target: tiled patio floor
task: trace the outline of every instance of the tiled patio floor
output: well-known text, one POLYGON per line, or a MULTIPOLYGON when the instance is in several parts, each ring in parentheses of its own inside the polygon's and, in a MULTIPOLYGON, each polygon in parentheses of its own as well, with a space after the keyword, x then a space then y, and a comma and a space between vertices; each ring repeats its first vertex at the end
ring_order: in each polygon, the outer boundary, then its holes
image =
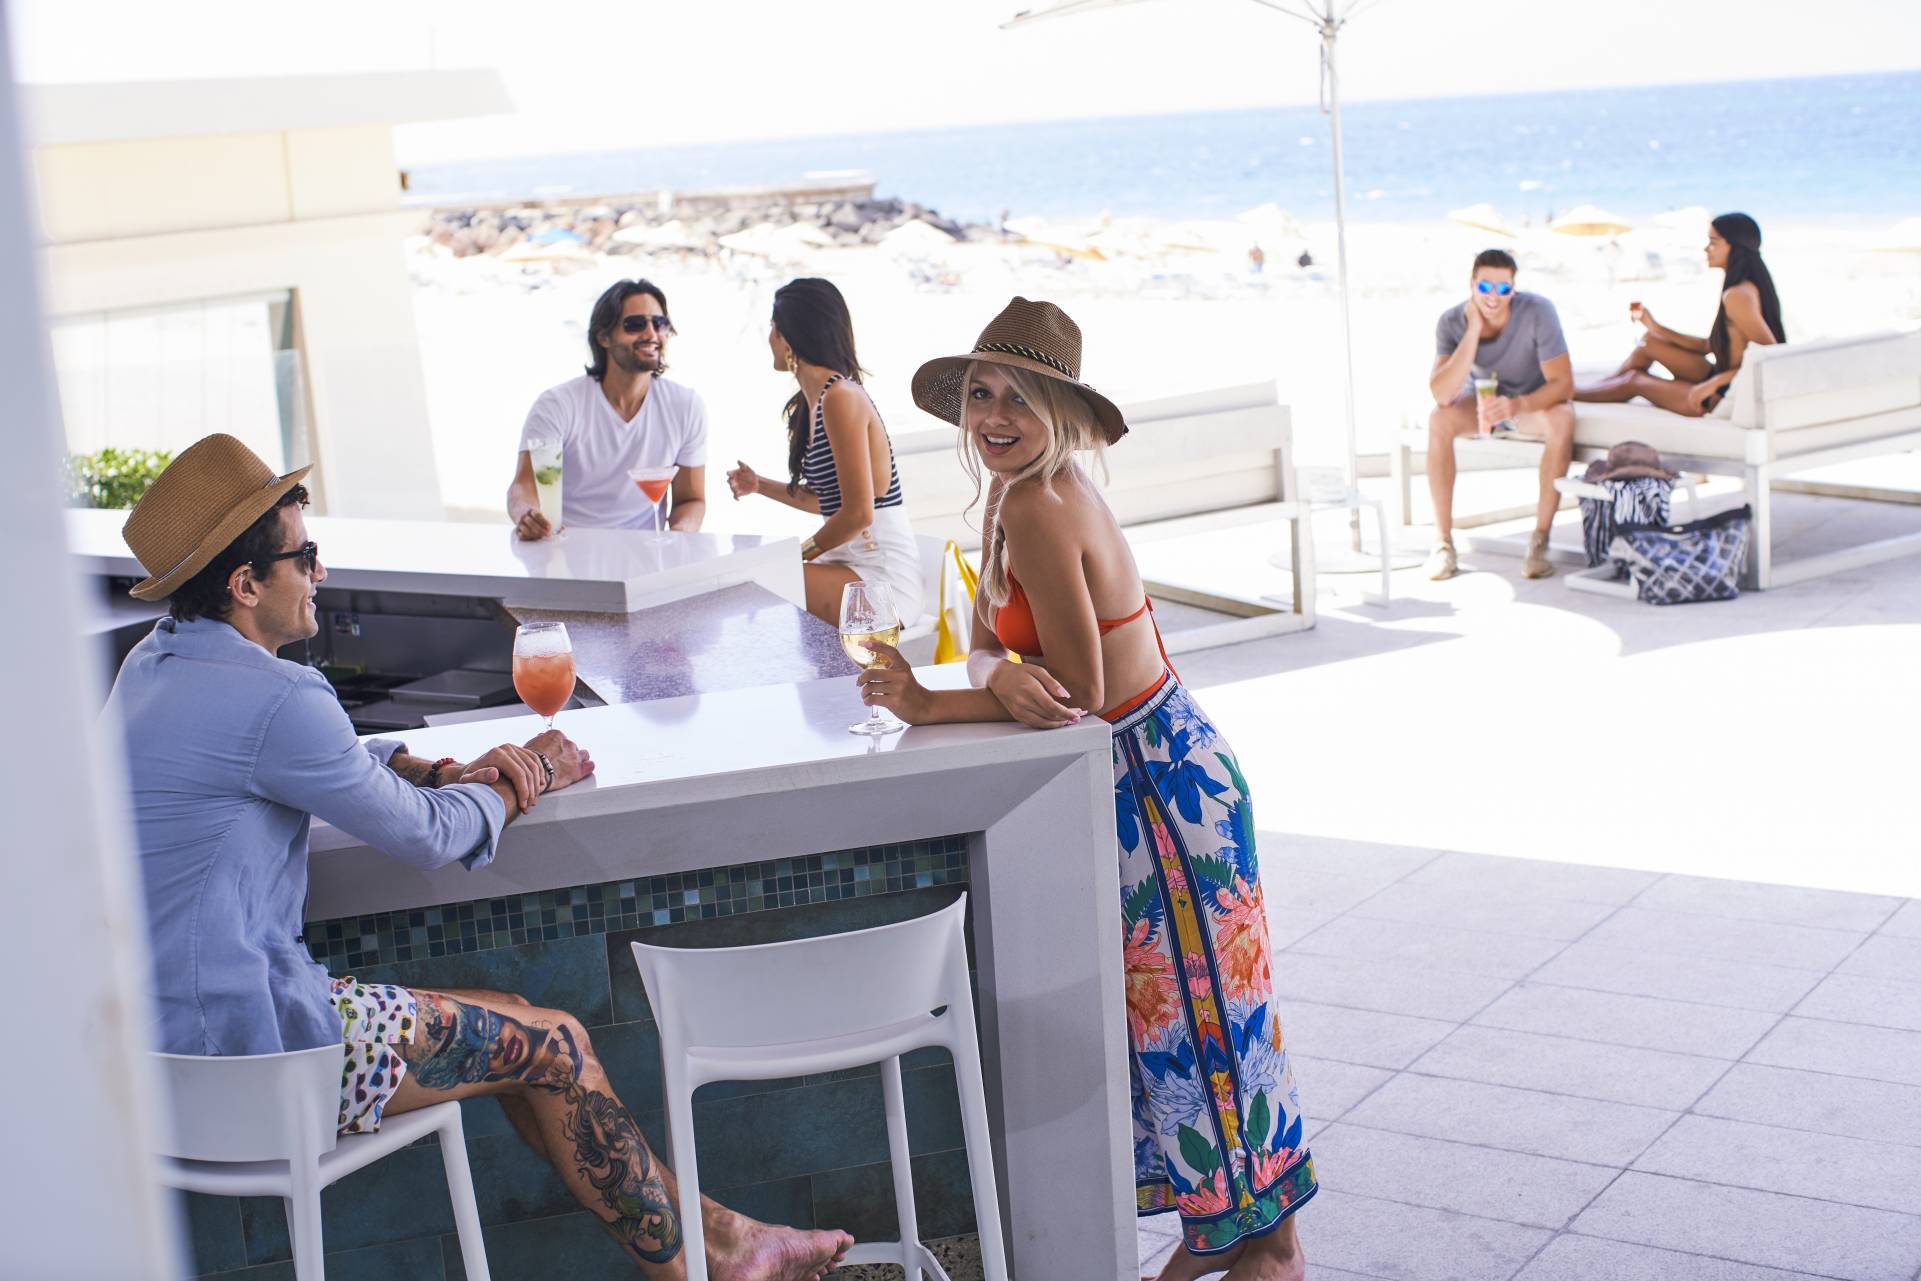
MULTIPOLYGON (((1915 1281, 1921 1274, 1921 901, 1268 833, 1260 847, 1273 924, 1277 989, 1323 1190, 1299 1219, 1311 1277, 1463 1281, 1778 1281, 1801 1276, 1867 1281, 1915 1281)), ((1150 1275, 1174 1247, 1174 1219, 1142 1221, 1140 1263, 1150 1275)))

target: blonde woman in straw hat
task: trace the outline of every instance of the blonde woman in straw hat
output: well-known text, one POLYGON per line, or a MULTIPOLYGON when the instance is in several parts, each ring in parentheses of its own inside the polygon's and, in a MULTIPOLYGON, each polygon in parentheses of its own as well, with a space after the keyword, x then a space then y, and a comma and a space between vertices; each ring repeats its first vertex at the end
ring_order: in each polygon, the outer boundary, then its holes
POLYGON ((969 666, 975 689, 930 692, 895 651, 878 645, 891 662, 858 677, 865 702, 885 707, 908 724, 1012 719, 1039 728, 1061 727, 1094 712, 1112 724, 1139 1213, 1179 1212, 1185 1239, 1160 1276, 1182 1281, 1225 1269, 1231 1281, 1281 1281, 1306 1275, 1292 1214, 1318 1190, 1272 993, 1270 952, 1247 785, 1230 748, 1170 669, 1129 544, 1076 455, 1097 454, 1128 430, 1114 404, 1081 381, 1079 327, 1053 304, 1016 298, 986 327, 971 352, 923 364, 912 384, 919 406, 961 428, 961 458, 986 491, 984 563, 969 666))
MULTIPOLYGON (((124 538, 150 576, 131 590, 140 600, 168 600, 170 614, 130 653, 115 681, 106 715, 122 727, 151 948, 157 1050, 191 1055, 250 1055, 345 1045, 337 1124, 342 1134, 377 1130, 383 1117, 444 1101, 489 1094, 645 1277, 684 1277, 676 1187, 613 1089, 579 1019, 502 992, 434 991, 330 977, 310 956, 301 938, 310 824, 315 815, 414 867, 490 863, 503 828, 541 797, 594 772, 590 756, 556 730, 463 763, 414 759, 396 741, 357 742, 349 719, 319 671, 275 657, 278 649, 316 634, 315 594, 327 575, 304 521, 306 467, 280 477, 234 437, 214 434, 185 450, 153 484, 125 522, 124 538)), ((827 1272, 851 1238, 761 1225, 709 1202, 704 1217, 713 1276, 741 1281, 801 1281, 827 1272)))

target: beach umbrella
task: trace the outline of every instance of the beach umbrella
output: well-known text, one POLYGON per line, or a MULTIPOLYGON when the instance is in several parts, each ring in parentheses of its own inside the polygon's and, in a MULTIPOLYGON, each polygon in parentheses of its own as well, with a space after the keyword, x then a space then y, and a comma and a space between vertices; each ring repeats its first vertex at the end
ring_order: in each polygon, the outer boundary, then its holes
POLYGON ((700 247, 703 241, 691 234, 685 223, 677 218, 655 227, 631 226, 621 229, 614 234, 613 239, 618 242, 644 248, 671 249, 700 247))
POLYGON ((1909 218, 1896 224, 1874 245, 1877 252, 1894 252, 1921 253, 1921 218, 1909 218))
POLYGON ((1093 240, 1099 229, 1091 233, 1085 233, 1049 224, 1038 218, 1024 217, 1009 220, 1003 224, 1006 230, 1018 236, 1021 243, 1050 250, 1063 255, 1104 262, 1106 256, 1093 240))
POLYGON ((886 233, 880 240, 879 244, 891 253, 918 256, 940 254, 950 249, 958 242, 950 235, 922 219, 912 219, 886 233))
POLYGON ((519 241, 497 255, 497 261, 521 266, 536 263, 565 263, 592 264, 598 261, 594 254, 576 241, 544 244, 528 239, 519 241))
POLYGON ((832 236, 816 224, 798 221, 779 228, 770 238, 779 245, 793 249, 806 250, 833 247, 836 243, 832 236))
POLYGON ((1592 205, 1584 204, 1566 212, 1549 223, 1549 230, 1560 234, 1586 237, 1607 236, 1611 237, 1631 231, 1633 227, 1625 219, 1592 205))
MULTIPOLYGON (((1264 7, 1313 26, 1320 35, 1321 110, 1329 116, 1336 215, 1336 261, 1343 354, 1346 456, 1346 492, 1342 505, 1349 509, 1352 551, 1362 552, 1362 533, 1353 359, 1346 239, 1345 193, 1337 52, 1339 34, 1347 22, 1380 0, 1251 0, 1264 7)), ((1052 4, 1019 12, 1001 26, 1013 28, 1052 18, 1065 17, 1143 0, 1057 0, 1052 4)), ((1375 558, 1372 565, 1344 565, 1330 553, 1319 557, 1322 569, 1379 567, 1375 558)), ((1392 549, 1383 547, 1379 555, 1386 558, 1392 549)))
POLYGON ((763 257, 771 257, 780 246, 774 241, 777 229, 772 223, 762 222, 739 231, 720 237, 718 243, 723 247, 733 251, 763 257))
POLYGON ((1466 227, 1492 232, 1499 235, 1512 237, 1518 234, 1489 202, 1482 202, 1448 213, 1448 220, 1466 227))

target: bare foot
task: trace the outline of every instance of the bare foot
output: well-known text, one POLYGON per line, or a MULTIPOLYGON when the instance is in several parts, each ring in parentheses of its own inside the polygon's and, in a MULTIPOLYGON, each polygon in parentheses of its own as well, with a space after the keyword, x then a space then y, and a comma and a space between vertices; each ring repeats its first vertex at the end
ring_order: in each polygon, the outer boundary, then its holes
POLYGON ((1294 1219, 1290 1217, 1272 1231, 1243 1242, 1239 1258, 1227 1273, 1226 1281, 1304 1281, 1306 1274, 1304 1254, 1298 1239, 1294 1219))
MULTIPOLYGON (((1200 1278, 1221 1273, 1233 1267, 1245 1249, 1245 1242, 1219 1254, 1196 1256, 1183 1243, 1178 1245, 1154 1281, 1196 1281, 1200 1278)), ((1144 1277, 1142 1281, 1151 1281, 1144 1277)))
POLYGON ((815 1281, 834 1269, 854 1242, 849 1234, 836 1230, 804 1230, 761 1223, 739 1215, 729 1215, 732 1221, 711 1236, 709 1246, 709 1271, 712 1281, 815 1281))

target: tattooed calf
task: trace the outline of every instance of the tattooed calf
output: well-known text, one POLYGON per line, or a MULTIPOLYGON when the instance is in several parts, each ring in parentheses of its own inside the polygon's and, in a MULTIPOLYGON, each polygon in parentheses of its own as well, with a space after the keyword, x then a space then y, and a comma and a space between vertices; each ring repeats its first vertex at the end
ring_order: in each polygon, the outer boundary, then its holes
POLYGON ((463 1084, 517 1080, 537 1088, 556 1090, 563 1088, 560 1082, 578 1079, 582 1064, 581 1052, 570 1029, 565 1024, 552 1028, 536 1021, 524 1021, 488 1008, 439 995, 420 997, 416 1040, 401 1050, 419 1085, 445 1091, 463 1084), (563 1063, 567 1068, 564 1074, 556 1070, 563 1063))
MULTIPOLYGON (((587 1090, 571 1077, 562 1092, 564 1127, 573 1144, 578 1173, 593 1186, 613 1218, 606 1226, 619 1242, 644 1262, 666 1263, 678 1256, 683 1243, 676 1205, 654 1167, 652 1156, 629 1111, 615 1098, 601 1090, 587 1090)), ((568 1065, 557 1065, 557 1075, 567 1075, 568 1065)))

